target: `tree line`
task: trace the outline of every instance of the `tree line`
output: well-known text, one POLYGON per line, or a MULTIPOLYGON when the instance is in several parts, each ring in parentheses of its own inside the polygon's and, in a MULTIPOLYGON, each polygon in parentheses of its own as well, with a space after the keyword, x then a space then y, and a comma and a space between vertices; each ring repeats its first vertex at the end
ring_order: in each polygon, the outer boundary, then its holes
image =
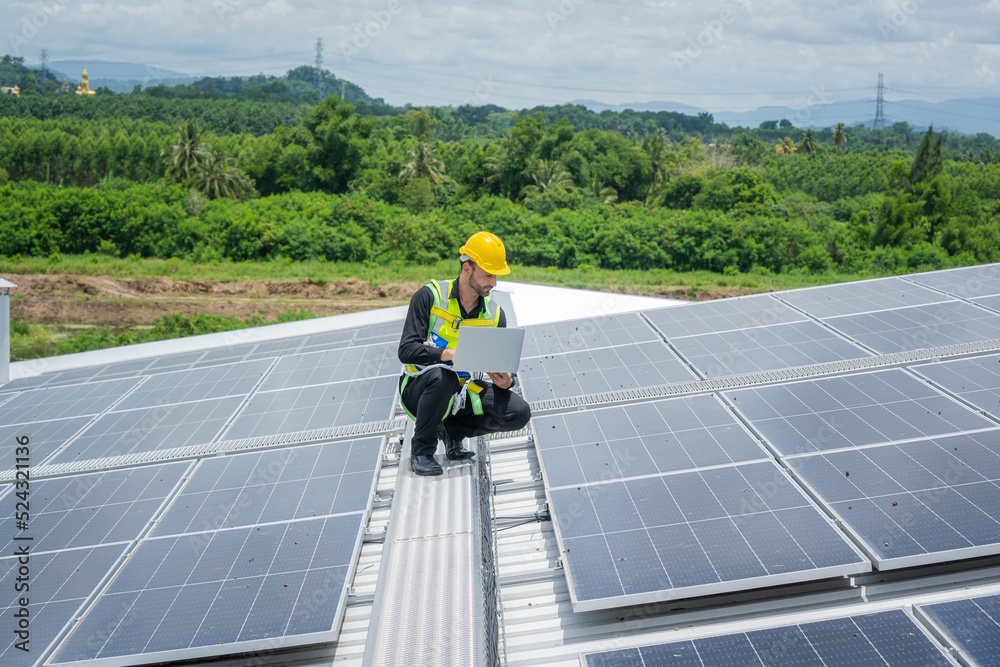
POLYGON ((572 105, 516 113, 492 107, 408 109, 389 114, 366 113, 332 95, 315 104, 238 96, 264 86, 217 80, 210 97, 111 95, 89 97, 36 95, 0 101, 0 255, 97 252, 121 256, 180 257, 242 261, 280 258, 364 261, 424 261, 449 256, 464 235, 481 226, 506 235, 514 261, 545 266, 734 271, 890 271, 996 260, 1000 206, 1000 153, 996 139, 986 135, 962 137, 897 124, 879 137, 863 127, 836 126, 820 131, 776 123, 751 130, 715 124, 710 115, 688 116, 666 112, 590 112, 572 105))

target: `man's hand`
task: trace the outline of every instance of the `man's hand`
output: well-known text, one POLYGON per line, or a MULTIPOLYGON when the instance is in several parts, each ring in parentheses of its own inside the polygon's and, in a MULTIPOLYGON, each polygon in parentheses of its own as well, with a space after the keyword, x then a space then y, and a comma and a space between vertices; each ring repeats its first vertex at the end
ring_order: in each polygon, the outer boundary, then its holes
POLYGON ((495 386, 504 389, 509 389, 513 383, 513 379, 511 373, 499 373, 489 372, 488 375, 495 386))
POLYGON ((442 351, 441 357, 441 361, 444 362, 453 361, 455 354, 455 349, 451 348, 447 348, 442 351))

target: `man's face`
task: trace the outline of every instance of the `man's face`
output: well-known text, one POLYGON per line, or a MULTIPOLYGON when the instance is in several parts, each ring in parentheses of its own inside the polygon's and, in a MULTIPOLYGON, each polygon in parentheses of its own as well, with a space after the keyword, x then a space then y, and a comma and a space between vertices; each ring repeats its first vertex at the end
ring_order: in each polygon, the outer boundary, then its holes
POLYGON ((480 267, 474 263, 471 263, 472 269, 469 275, 469 284, 479 296, 484 297, 488 296, 491 290, 496 286, 497 280, 496 276, 486 272, 480 267))

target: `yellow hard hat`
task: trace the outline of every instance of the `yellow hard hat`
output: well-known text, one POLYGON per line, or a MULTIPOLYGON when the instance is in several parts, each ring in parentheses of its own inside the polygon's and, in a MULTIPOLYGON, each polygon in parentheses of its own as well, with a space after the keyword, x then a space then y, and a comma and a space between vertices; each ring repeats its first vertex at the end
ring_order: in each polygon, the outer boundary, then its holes
POLYGON ((460 254, 471 259, 486 272, 495 275, 504 275, 509 274, 510 270, 506 262, 506 255, 505 248, 501 240, 495 235, 489 232, 481 231, 472 235, 460 249, 460 254))

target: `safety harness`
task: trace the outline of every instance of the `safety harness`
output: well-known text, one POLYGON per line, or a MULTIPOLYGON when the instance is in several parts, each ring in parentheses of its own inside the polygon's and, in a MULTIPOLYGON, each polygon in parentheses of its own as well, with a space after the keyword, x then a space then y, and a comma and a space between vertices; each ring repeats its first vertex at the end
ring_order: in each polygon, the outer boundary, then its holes
MULTIPOLYGON (((497 305, 495 314, 490 312, 490 297, 484 297, 484 307, 477 318, 462 318, 458 299, 450 298, 454 280, 447 281, 433 281, 428 284, 434 300, 431 309, 426 344, 432 346, 442 348, 454 348, 457 343, 459 329, 463 326, 498 326, 500 309, 497 305), (447 303, 447 309, 442 307, 442 303, 447 303)), ((476 415, 484 414, 480 393, 484 390, 469 373, 455 370, 452 365, 445 363, 437 363, 425 366, 407 364, 404 371, 405 375, 400 390, 400 397, 410 379, 418 376, 434 368, 446 369, 456 373, 461 385, 460 391, 451 398, 443 419, 460 411, 468 398, 476 415)), ((415 415, 403 404, 404 412, 416 422, 415 415)))

